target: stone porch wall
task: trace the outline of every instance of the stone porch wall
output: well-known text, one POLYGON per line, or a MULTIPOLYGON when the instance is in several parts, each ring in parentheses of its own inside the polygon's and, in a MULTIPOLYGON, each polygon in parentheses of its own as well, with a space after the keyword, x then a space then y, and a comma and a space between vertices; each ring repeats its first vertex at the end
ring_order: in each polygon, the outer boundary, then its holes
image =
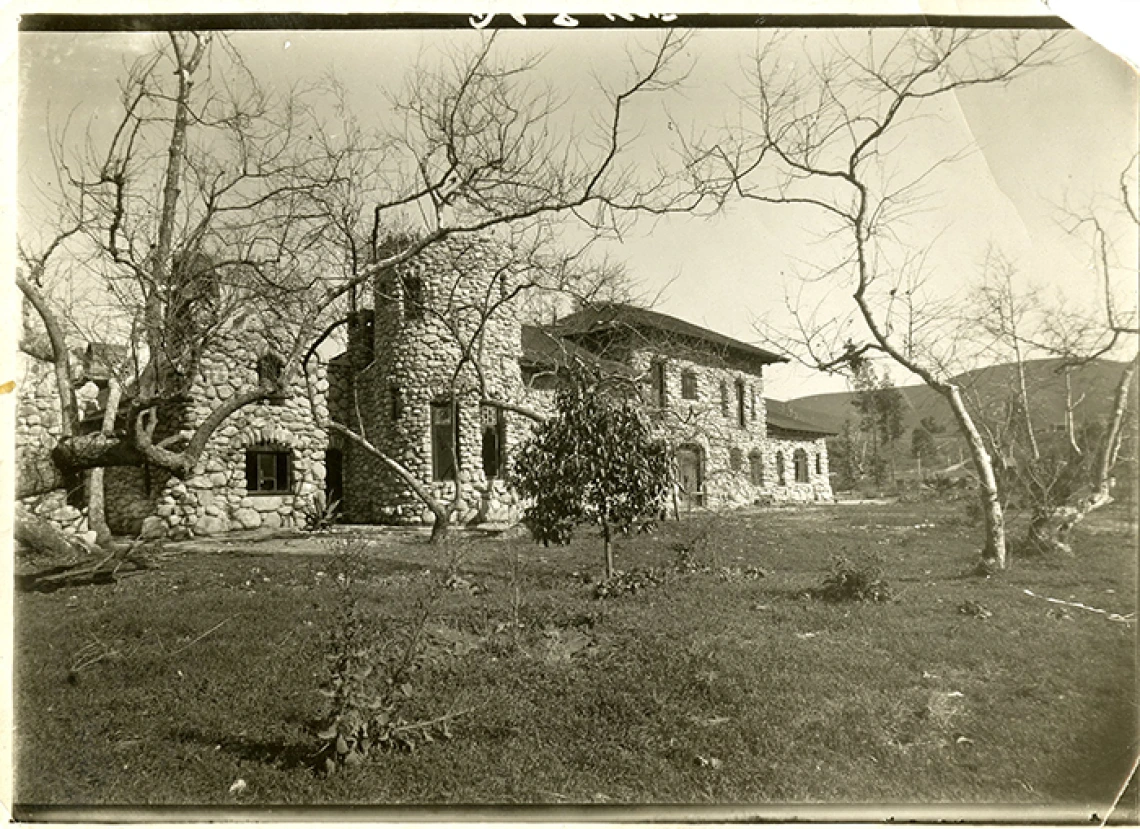
MULTIPOLYGON (((28 485, 54 478, 51 452, 56 443, 61 423, 60 404, 53 365, 19 351, 17 356, 15 445, 17 456, 17 475, 21 483, 28 485)), ((65 532, 86 536, 89 541, 95 540, 88 524, 86 506, 68 504, 68 493, 63 489, 58 488, 20 499, 21 506, 65 532)))

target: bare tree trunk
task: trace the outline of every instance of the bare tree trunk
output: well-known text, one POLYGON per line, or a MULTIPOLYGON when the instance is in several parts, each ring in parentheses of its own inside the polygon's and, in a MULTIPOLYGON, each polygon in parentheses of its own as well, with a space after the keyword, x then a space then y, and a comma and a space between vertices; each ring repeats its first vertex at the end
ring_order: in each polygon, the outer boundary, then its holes
POLYGON ((1027 534, 1026 543, 1031 551, 1043 554, 1058 553, 1072 554, 1071 537, 1074 528, 1094 511, 1112 503, 1112 470, 1118 457, 1132 383, 1140 356, 1139 354, 1125 366, 1117 385, 1112 412, 1107 429, 1098 452, 1089 492, 1072 503, 1059 506, 1041 506, 1035 509, 1027 534))
MULTIPOLYGON (((88 524, 96 534, 96 544, 102 548, 112 542, 112 535, 106 520, 105 503, 104 469, 97 466, 88 473, 87 487, 88 509, 88 524)), ((101 432, 106 435, 112 435, 121 397, 121 386, 113 376, 109 381, 108 390, 101 427, 101 432)))
POLYGON ((89 558, 91 552, 88 547, 75 537, 62 532, 48 521, 21 507, 17 507, 15 518, 14 537, 20 547, 24 548, 37 566, 72 566, 89 558))
POLYGON ((433 514, 433 523, 429 542, 433 544, 442 543, 448 539, 450 535, 451 524, 450 517, 450 510, 446 507, 442 507, 437 504, 431 503, 429 507, 433 514))
POLYGON ((1065 385, 1065 429, 1071 447, 1076 454, 1084 454, 1078 442, 1076 434, 1075 415, 1075 408, 1080 403, 1084 396, 1074 404, 1072 392, 1072 366, 1067 366, 1064 371, 1065 385))
POLYGON ((979 498, 981 502, 984 525, 984 544, 982 554, 982 566, 987 569, 1004 570, 1007 565, 1007 550, 1003 510, 992 460, 981 435, 968 412, 959 389, 955 385, 938 389, 947 399, 967 444, 979 481, 979 498))

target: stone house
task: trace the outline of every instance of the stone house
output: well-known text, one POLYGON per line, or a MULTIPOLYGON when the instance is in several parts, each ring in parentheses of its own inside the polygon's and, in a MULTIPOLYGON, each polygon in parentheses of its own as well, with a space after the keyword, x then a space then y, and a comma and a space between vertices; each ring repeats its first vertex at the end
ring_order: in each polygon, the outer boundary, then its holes
MULTIPOLYGON (((341 519, 352 523, 429 524, 433 515, 413 488, 377 457, 328 426, 330 419, 361 435, 409 472, 432 498, 448 502, 460 488, 457 522, 513 523, 523 510, 507 481, 510 457, 535 423, 522 410, 550 413, 555 390, 569 364, 581 360, 641 385, 647 408, 676 453, 680 501, 688 508, 831 500, 824 429, 780 414, 771 415, 763 394, 764 370, 787 358, 660 313, 618 304, 580 311, 549 326, 524 325, 519 318, 518 287, 522 278, 505 249, 490 239, 453 239, 431 247, 409 265, 378 275, 364 300, 346 317, 347 348, 329 361, 313 360, 291 395, 241 408, 214 432, 193 475, 181 481, 145 468, 111 468, 106 471, 106 515, 113 532, 181 536, 299 524, 298 512, 324 495, 339 502, 341 519)), ((219 335, 201 361, 181 422, 188 431, 201 422, 219 401, 255 383, 273 352, 269 335, 252 319, 237 319, 219 335)), ((53 400, 50 382, 24 386, 17 440, 22 453, 42 443, 53 400), (23 417, 27 404, 43 416, 23 417)), ((43 497, 26 505, 49 518, 61 506, 43 497)), ((75 528, 82 525, 82 507, 78 503, 64 515, 75 528)))
MULTIPOLYGON (((234 529, 292 526, 296 510, 324 488, 327 433, 322 423, 327 417, 325 367, 313 366, 309 377, 318 393, 311 399, 302 393, 247 406, 230 416, 213 434, 193 474, 183 481, 150 467, 108 467, 105 471, 105 509, 108 526, 117 534, 181 537, 222 533, 234 529)), ((257 320, 238 316, 215 337, 213 349, 203 355, 189 395, 191 401, 176 416, 186 433, 204 420, 214 406, 240 389, 255 385, 272 350, 257 320)), ((51 363, 21 353, 16 432, 20 476, 34 475, 36 469, 48 463, 60 421, 59 404, 51 363)), ((73 356, 73 370, 83 429, 98 430, 109 376, 127 352, 94 343, 73 356)), ((69 491, 53 490, 19 499, 24 507, 70 532, 89 532, 82 487, 69 491)))
MULTIPOLYGON (((488 240, 452 242, 433 248, 412 267, 380 275, 374 284, 372 309, 357 310, 349 319, 348 349, 330 362, 330 416, 359 432, 413 473, 435 500, 450 501, 459 482, 462 505, 456 518, 462 522, 514 522, 522 510, 505 478, 513 448, 530 433, 534 421, 498 401, 546 413, 552 411, 554 392, 568 364, 580 360, 641 385, 647 408, 676 453, 680 499, 689 508, 769 503, 831 501, 824 428, 781 414, 769 419, 763 391, 763 370, 787 358, 672 317, 627 305, 610 304, 574 313, 549 326, 522 325, 511 293, 514 275, 502 251, 488 240)), ((341 501, 343 519, 353 522, 430 523, 433 515, 413 490, 373 455, 333 433, 330 445, 328 491, 341 501)))
POLYGON ((631 367, 644 384, 643 400, 675 451, 680 499, 687 506, 723 507, 759 503, 831 501, 825 438, 830 431, 783 414, 770 414, 764 392, 764 368, 787 362, 787 358, 696 325, 650 310, 619 303, 579 311, 559 321, 556 333, 597 355, 631 367))

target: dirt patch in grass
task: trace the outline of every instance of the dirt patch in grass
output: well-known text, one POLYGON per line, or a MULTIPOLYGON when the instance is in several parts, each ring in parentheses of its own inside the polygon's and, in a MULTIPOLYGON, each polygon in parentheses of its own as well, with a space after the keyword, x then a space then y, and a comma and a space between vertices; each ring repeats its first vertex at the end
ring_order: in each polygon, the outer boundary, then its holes
POLYGON ((608 599, 595 599, 601 544, 587 535, 566 548, 542 548, 525 541, 462 536, 459 560, 415 534, 365 531, 373 546, 362 586, 368 611, 377 619, 406 620, 426 585, 452 572, 424 639, 434 656, 416 679, 415 712, 427 717, 459 706, 472 711, 454 725, 454 739, 376 758, 333 779, 314 775, 310 761, 317 751, 335 584, 323 538, 286 536, 195 541, 158 569, 109 585, 16 597, 16 795, 21 804, 110 804, 561 803, 1021 803, 1105 813, 1136 751, 1136 623, 1047 602, 1045 596, 1128 614, 1136 605, 1134 528, 1125 512, 1111 509, 1082 527, 1075 559, 1016 561, 1008 573, 986 579, 964 576, 976 557, 977 534, 958 520, 959 506, 876 504, 824 509, 747 511, 710 520, 697 514, 618 543, 617 567, 673 572, 659 584, 608 599), (895 594, 881 603, 827 603, 810 598, 838 553, 873 553, 895 594), (975 604, 989 615, 962 612, 975 604))

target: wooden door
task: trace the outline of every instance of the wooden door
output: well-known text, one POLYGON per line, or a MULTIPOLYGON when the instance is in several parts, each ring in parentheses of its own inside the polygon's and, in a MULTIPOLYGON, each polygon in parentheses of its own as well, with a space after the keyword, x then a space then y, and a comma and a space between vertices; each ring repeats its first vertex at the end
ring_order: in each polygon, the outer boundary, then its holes
POLYGON ((703 453, 699 446, 683 446, 678 448, 676 456, 677 461, 679 489, 678 498, 679 504, 684 508, 689 509, 703 505, 703 453))

